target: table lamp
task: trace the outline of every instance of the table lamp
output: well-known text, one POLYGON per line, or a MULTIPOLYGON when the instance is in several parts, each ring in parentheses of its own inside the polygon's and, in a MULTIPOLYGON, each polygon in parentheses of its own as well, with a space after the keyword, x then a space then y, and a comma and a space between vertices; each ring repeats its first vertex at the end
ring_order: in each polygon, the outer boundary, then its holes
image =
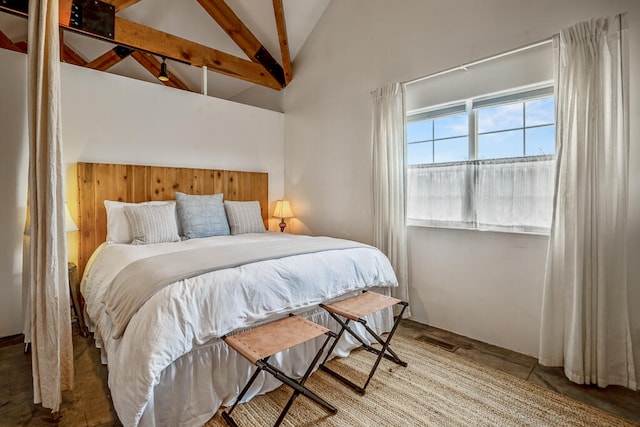
POLYGON ((286 200, 277 200, 275 208, 273 215, 273 217, 282 219, 279 225, 282 233, 286 227, 285 218, 290 218, 294 217, 291 209, 290 202, 286 200))

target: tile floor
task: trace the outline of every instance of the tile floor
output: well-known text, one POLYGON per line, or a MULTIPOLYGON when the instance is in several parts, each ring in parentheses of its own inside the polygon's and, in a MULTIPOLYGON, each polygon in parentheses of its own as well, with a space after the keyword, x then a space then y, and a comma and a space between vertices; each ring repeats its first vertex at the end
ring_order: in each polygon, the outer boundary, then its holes
MULTIPOLYGON (((31 362, 30 354, 24 354, 20 337, 0 339, 0 426, 120 426, 112 405, 107 384, 107 368, 100 363, 100 352, 93 345, 92 340, 83 338, 74 330, 74 349, 76 376, 76 385, 73 390, 63 393, 63 403, 58 420, 54 419, 48 411, 32 403, 31 362)), ((396 333, 401 335, 452 346, 456 354, 527 380, 540 386, 554 390, 575 399, 625 418, 640 425, 640 393, 616 386, 602 388, 576 385, 566 380, 560 368, 546 368, 537 364, 537 359, 405 319, 396 333)))

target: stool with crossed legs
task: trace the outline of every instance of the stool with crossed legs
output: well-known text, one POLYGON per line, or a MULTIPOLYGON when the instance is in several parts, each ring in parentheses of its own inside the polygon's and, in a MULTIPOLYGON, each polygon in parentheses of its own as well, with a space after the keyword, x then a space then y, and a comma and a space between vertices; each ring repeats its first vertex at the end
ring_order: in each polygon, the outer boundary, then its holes
POLYGON ((401 360, 389 346, 392 338, 400 322, 402 315, 409 304, 396 298, 389 297, 373 292, 363 291, 362 294, 331 304, 319 304, 342 326, 320 367, 322 369, 361 394, 365 394, 365 390, 378 367, 380 362, 383 357, 406 368, 407 363, 401 360), (358 340, 367 351, 378 355, 378 356, 363 387, 359 386, 330 368, 325 364, 345 331, 358 340), (370 328, 364 318, 369 315, 399 303, 403 307, 385 341, 370 328), (352 321, 358 322, 364 326, 367 331, 383 348, 378 349, 371 346, 348 324, 352 321))

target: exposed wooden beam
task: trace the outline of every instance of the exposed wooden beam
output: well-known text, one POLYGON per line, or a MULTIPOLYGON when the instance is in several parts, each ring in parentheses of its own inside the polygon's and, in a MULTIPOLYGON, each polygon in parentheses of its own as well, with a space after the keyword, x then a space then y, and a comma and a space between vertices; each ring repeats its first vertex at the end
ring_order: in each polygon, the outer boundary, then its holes
POLYGON ((131 54, 131 49, 116 46, 116 47, 106 52, 102 55, 90 62, 86 63, 85 67, 101 71, 105 71, 112 67, 118 63, 131 54))
POLYGON ((226 3, 224 0, 197 0, 200 4, 207 12, 247 55, 254 62, 260 64, 278 81, 284 86, 286 83, 283 70, 280 65, 226 3))
MULTIPOLYGON (((116 16, 113 39, 101 36, 70 26, 72 0, 59 0, 59 25, 64 29, 134 49, 139 50, 198 67, 206 66, 209 70, 277 90, 283 89, 284 83, 276 79, 259 64, 246 60, 188 40, 183 38, 132 22, 116 16)), ((26 13, 14 7, 0 6, 0 11, 26 17, 26 13)))
POLYGON ((206 66, 209 70, 275 89, 281 89, 282 85, 260 65, 194 42, 120 18, 116 16, 114 41, 119 44, 167 58, 186 63, 198 67, 206 66))
MULTIPOLYGON (((66 44, 63 44, 62 47, 62 58, 61 58, 64 62, 76 65, 84 66, 87 62, 83 57, 66 44)), ((15 48, 9 48, 12 50, 26 54, 27 52, 27 41, 22 41, 13 44, 15 48)), ((4 40, 2 40, 6 37, 0 30, 0 47, 3 47, 4 40)))
MULTIPOLYGON (((133 51, 131 54, 132 58, 134 59, 139 63, 153 75, 156 77, 160 74, 161 63, 151 55, 138 51, 133 51)), ((167 74, 170 80, 161 82, 167 86, 184 90, 189 91, 190 89, 184 83, 168 70, 167 69, 167 74)))
POLYGON ((60 61, 74 65, 84 66, 88 62, 82 56, 70 47, 64 42, 64 30, 61 28, 59 28, 59 34, 60 56, 60 61))
POLYGON ((141 0, 101 0, 105 2, 114 6, 115 6, 116 13, 135 4, 139 2, 141 0))
POLYGON ((27 52, 27 43, 26 41, 23 41, 15 43, 16 46, 20 51, 21 52, 26 54, 27 52))
POLYGON ((60 61, 63 61, 64 51, 64 31, 63 29, 59 27, 58 29, 59 33, 59 51, 60 49, 59 55, 60 61))
POLYGON ((80 66, 84 66, 87 64, 87 60, 69 46, 65 43, 62 47, 63 52, 62 56, 62 60, 67 63, 80 66))
POLYGON ((0 48, 8 49, 14 51, 22 53, 24 53, 18 46, 1 31, 0 32, 0 48))
POLYGON ((293 77, 293 73, 289 50, 285 16, 284 17, 283 0, 273 0, 273 5, 277 29, 281 53, 284 72, 285 82, 288 85, 291 81, 293 77))
POLYGON ((60 13, 59 18, 59 24, 66 29, 137 50, 143 51, 198 67, 206 66, 209 70, 278 90, 282 88, 282 84, 272 76, 260 65, 194 42, 115 16, 114 38, 110 39, 86 32, 70 26, 71 0, 59 0, 60 13))

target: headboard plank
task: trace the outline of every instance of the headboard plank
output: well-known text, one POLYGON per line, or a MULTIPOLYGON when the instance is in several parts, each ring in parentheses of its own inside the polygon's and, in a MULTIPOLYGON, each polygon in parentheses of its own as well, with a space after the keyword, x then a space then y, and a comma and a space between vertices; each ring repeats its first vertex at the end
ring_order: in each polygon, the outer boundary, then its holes
POLYGON ((78 194, 78 224, 80 229, 79 250, 79 275, 83 274, 85 266, 90 256, 100 244, 106 240, 106 211, 104 207, 104 200, 110 200, 126 202, 140 202, 152 200, 174 200, 176 190, 189 194, 205 194, 224 193, 224 200, 247 201, 256 200, 260 202, 262 217, 267 226, 268 212, 268 173, 166 167, 131 165, 88 163, 77 163, 78 194))

